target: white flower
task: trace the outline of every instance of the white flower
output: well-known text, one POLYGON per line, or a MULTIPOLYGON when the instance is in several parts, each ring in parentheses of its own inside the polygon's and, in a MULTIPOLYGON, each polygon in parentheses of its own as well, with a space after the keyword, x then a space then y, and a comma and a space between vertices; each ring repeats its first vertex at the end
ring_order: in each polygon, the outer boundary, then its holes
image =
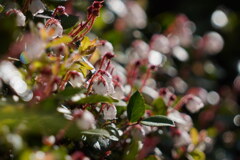
POLYGON ((29 10, 33 13, 31 14, 35 15, 39 13, 43 13, 45 8, 45 7, 41 0, 32 0, 30 4, 29 5, 29 10))
POLYGON ((6 14, 7 15, 12 15, 12 14, 16 15, 16 22, 17 26, 25 26, 26 17, 25 16, 20 10, 15 9, 11 9, 7 11, 6 14))
POLYGON ((96 94, 105 95, 108 93, 108 85, 105 79, 101 77, 97 77, 94 81, 92 87, 96 94))
POLYGON ((104 106, 103 110, 104 120, 112 120, 116 119, 116 116, 117 112, 116 107, 113 105, 108 105, 104 106))
POLYGON ((93 83, 92 87, 95 92, 95 93, 103 95, 111 95, 115 92, 114 89, 113 83, 112 81, 112 77, 108 72, 102 71, 98 73, 95 74, 99 74, 93 79, 93 83))
POLYGON ((32 35, 32 40, 28 43, 26 44, 25 51, 20 55, 20 59, 22 63, 26 64, 32 61, 33 60, 41 57, 45 50, 46 43, 41 39, 39 37, 33 36, 32 35))
POLYGON ((81 87, 86 80, 81 72, 80 72, 74 71, 76 72, 72 72, 72 75, 69 81, 70 84, 74 87, 81 87))
POLYGON ((109 53, 114 53, 112 44, 108 41, 104 40, 100 41, 101 45, 97 47, 97 48, 102 56, 104 56, 106 53, 111 52, 109 53))
POLYGON ((49 18, 45 25, 46 29, 48 33, 52 33, 51 38, 54 39, 54 38, 62 36, 63 32, 63 29, 61 24, 57 19, 51 18, 50 20, 49 18), (53 31, 55 32, 52 32, 53 31))
POLYGON ((195 96, 191 96, 188 100, 186 104, 186 108, 192 113, 196 113, 197 112, 202 108, 204 107, 204 105, 202 101, 199 97, 195 96))
POLYGON ((20 11, 17 13, 17 26, 25 26, 25 22, 26 18, 24 14, 20 11))
POLYGON ((179 147, 191 144, 191 138, 189 134, 187 134, 189 133, 185 131, 181 131, 180 134, 181 135, 177 135, 173 138, 174 144, 175 147, 179 147))
MULTIPOLYGON (((83 130, 94 129, 95 127, 96 122, 94 117, 92 113, 87 110, 82 111, 81 109, 82 112, 80 117, 79 120, 78 118, 76 122, 78 127, 83 130)), ((76 111, 74 112, 78 112, 80 111, 76 111)))
POLYGON ((112 95, 113 97, 118 99, 122 99, 126 96, 124 96, 124 91, 122 86, 120 85, 115 85, 114 88, 115 91, 112 95))

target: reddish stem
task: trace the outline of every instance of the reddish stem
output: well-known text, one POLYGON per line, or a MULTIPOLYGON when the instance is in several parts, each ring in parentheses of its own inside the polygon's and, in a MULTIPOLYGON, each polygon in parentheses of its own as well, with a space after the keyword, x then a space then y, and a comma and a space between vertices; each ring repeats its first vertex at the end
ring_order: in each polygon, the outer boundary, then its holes
POLYGON ((143 88, 146 84, 147 80, 150 78, 152 69, 149 67, 147 70, 147 72, 145 78, 144 78, 141 86, 140 91, 141 92, 143 88))
POLYGON ((191 95, 185 95, 185 96, 181 98, 179 102, 176 104, 174 108, 177 110, 180 110, 185 103, 186 103, 190 96, 191 95))

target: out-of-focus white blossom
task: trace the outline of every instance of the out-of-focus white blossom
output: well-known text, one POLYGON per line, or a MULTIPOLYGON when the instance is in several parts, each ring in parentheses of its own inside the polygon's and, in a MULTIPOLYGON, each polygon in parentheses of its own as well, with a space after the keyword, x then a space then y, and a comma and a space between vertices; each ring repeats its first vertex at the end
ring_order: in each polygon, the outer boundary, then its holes
POLYGON ((18 95, 25 101, 29 101, 32 99, 33 95, 32 91, 28 89, 27 83, 23 80, 21 74, 18 70, 11 62, 7 61, 1 61, 0 66, 0 79, 1 79, 7 84, 11 86, 11 87, 16 93, 18 95))
POLYGON ((191 113, 195 113, 199 111, 200 109, 204 107, 204 105, 202 101, 199 97, 195 96, 191 96, 187 101, 186 103, 186 107, 191 113))
POLYGON ((195 24, 188 19, 185 15, 181 14, 177 16, 174 22, 170 28, 170 38, 169 36, 170 43, 172 47, 174 46, 173 44, 177 45, 181 45, 185 47, 189 46, 191 44, 193 37, 193 35, 192 35, 195 30, 195 24))
MULTIPOLYGON (((87 110, 86 110, 82 111, 82 112, 79 119, 78 118, 76 122, 78 127, 83 130, 94 129, 95 127, 96 122, 93 114, 87 110)), ((77 112, 79 111, 74 111, 77 112)))
POLYGON ((115 106, 113 105, 105 105, 103 109, 103 113, 104 117, 102 117, 106 120, 112 120, 116 119, 117 110, 115 106))
POLYGON ((145 11, 143 9, 137 2, 133 1, 127 1, 126 6, 128 11, 126 15, 123 17, 127 24, 130 28, 137 28, 142 29, 146 27, 147 23, 147 17, 145 11))
POLYGON ((24 52, 20 55, 20 59, 22 63, 27 64, 32 61, 41 57, 45 50, 46 44, 47 43, 43 41, 43 40, 36 36, 32 36, 32 40, 28 43, 26 44, 24 52))
POLYGON ((170 45, 169 41, 167 37, 161 34, 156 34, 154 35, 153 35, 150 43, 151 49, 158 51, 161 53, 162 53, 166 54, 170 52, 170 45))
POLYGON ((140 59, 144 59, 147 58, 149 50, 149 45, 145 42, 141 40, 136 40, 132 43, 132 47, 127 51, 128 53, 128 61, 136 61, 140 59))
POLYGON ((212 15, 211 18, 211 22, 213 26, 213 27, 217 28, 221 28, 225 27, 228 23, 228 21, 229 21, 226 13, 222 10, 218 9, 219 10, 215 10, 212 15))
POLYGON ((188 86, 186 82, 181 78, 179 77, 175 77, 174 79, 173 77, 172 84, 173 86, 176 91, 180 93, 183 93, 187 90, 188 86))
POLYGON ((179 60, 184 62, 188 60, 189 58, 188 52, 183 48, 179 46, 175 46, 172 50, 172 52, 173 56, 174 56, 179 60))
POLYGON ((177 125, 180 130, 189 131, 190 131, 190 130, 193 126, 192 118, 188 115, 184 113, 179 114, 181 115, 181 117, 184 121, 184 123, 177 123, 177 125))
POLYGON ((166 56, 165 56, 159 52, 154 50, 151 50, 149 53, 148 58, 149 64, 156 66, 163 66, 165 64, 166 60, 166 56))
POLYGON ((120 17, 124 17, 127 13, 127 8, 125 4, 124 4, 122 0, 106 0, 106 4, 108 5, 109 9, 113 11, 115 13, 120 17))
POLYGON ((179 147, 191 144, 191 138, 188 132, 185 131, 181 131, 179 135, 174 136, 173 141, 174 141, 174 145, 175 147, 179 147))
POLYGON ((211 32, 210 32, 204 35, 202 41, 200 41, 204 51, 210 54, 216 54, 218 53, 223 49, 224 45, 224 41, 222 37, 219 33, 213 31, 211 32))
POLYGON ((39 13, 43 13, 45 8, 45 7, 42 1, 40 0, 32 0, 30 4, 29 3, 29 7, 28 7, 31 12, 34 16, 39 13))
POLYGON ((131 129, 131 132, 130 132, 133 138, 138 140, 142 140, 145 136, 146 135, 145 131, 141 125, 136 125, 134 126, 133 126, 129 129, 131 129))
POLYGON ((153 100, 156 99, 158 96, 158 92, 154 89, 150 87, 146 86, 145 85, 142 89, 142 93, 150 97, 152 101, 153 100))
POLYGON ((7 11, 6 14, 7 15, 16 15, 16 25, 22 27, 20 26, 25 26, 26 17, 25 16, 20 10, 15 9, 11 9, 7 11))

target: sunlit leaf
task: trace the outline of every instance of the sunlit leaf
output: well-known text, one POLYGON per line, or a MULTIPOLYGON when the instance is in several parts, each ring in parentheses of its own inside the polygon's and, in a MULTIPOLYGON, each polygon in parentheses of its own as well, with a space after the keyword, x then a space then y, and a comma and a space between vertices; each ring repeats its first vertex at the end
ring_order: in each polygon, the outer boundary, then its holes
POLYGON ((196 128, 192 128, 190 131, 190 135, 192 140, 192 143, 195 145, 197 145, 199 140, 198 137, 199 137, 198 132, 196 128))
POLYGON ((193 158, 191 159, 198 160, 205 160, 206 158, 205 153, 198 149, 196 149, 190 153, 190 156, 193 158))
POLYGON ((69 36, 65 35, 59 38, 57 38, 47 44, 47 47, 54 47, 60 45, 62 43, 66 43, 64 44, 71 42, 72 40, 73 39, 69 36))
POLYGON ((96 39, 91 41, 89 38, 90 37, 85 36, 83 40, 81 42, 81 46, 80 44, 79 50, 81 55, 88 55, 93 53, 96 49, 96 39))

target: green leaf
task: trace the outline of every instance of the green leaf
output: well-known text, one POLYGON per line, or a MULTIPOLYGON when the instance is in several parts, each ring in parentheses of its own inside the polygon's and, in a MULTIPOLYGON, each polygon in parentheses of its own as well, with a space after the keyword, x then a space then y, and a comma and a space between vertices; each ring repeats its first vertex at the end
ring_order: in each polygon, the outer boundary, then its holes
POLYGON ((72 97, 78 93, 82 93, 86 91, 85 90, 84 88, 75 88, 69 87, 64 90, 60 92, 55 95, 51 96, 52 97, 47 98, 39 103, 39 109, 46 111, 55 111, 55 110, 58 106, 59 104, 65 100, 69 100, 72 97))
POLYGON ((116 136, 110 135, 110 134, 107 130, 103 129, 91 129, 93 130, 88 130, 80 132, 81 134, 85 135, 100 136, 104 136, 102 137, 108 138, 114 141, 118 141, 118 138, 116 136))
POLYGON ((0 3, 0 14, 4 9, 4 8, 0 3))
POLYGON ((145 109, 145 105, 144 100, 142 96, 139 91, 136 91, 131 97, 127 106, 127 112, 128 120, 131 122, 136 122, 144 115, 145 109))
POLYGON ((72 27, 79 21, 79 17, 71 15, 65 16, 67 15, 64 15, 60 16, 60 18, 61 24, 64 30, 65 29, 72 27))
POLYGON ((196 160, 205 160, 206 158, 205 153, 197 149, 196 149, 190 153, 190 157, 191 155, 193 159, 196 160))
POLYGON ((131 144, 129 145, 131 146, 128 146, 126 151, 125 152, 123 159, 126 160, 135 160, 138 154, 139 150, 139 142, 136 140, 132 140, 131 144))
POLYGON ((47 47, 54 47, 62 43, 68 43, 72 41, 72 38, 69 36, 65 35, 59 38, 57 38, 47 44, 47 47))
POLYGON ((157 127, 164 126, 175 126, 175 125, 174 121, 171 120, 165 116, 159 115, 155 115, 157 116, 153 116, 145 119, 140 122, 141 124, 149 126, 153 126, 157 127))
POLYGON ((160 158, 159 158, 155 155, 151 155, 143 159, 146 160, 160 160, 160 158))
POLYGON ((119 101, 110 97, 99 95, 91 95, 89 96, 81 99, 77 102, 75 103, 80 104, 87 104, 102 103, 111 103, 119 101))
POLYGON ((60 92, 55 96, 59 99, 69 100, 67 99, 69 99, 78 93, 82 93, 86 91, 84 88, 78 88, 66 87, 68 88, 64 88, 66 89, 60 92))
POLYGON ((156 99, 155 99, 152 104, 153 106, 153 113, 157 114, 158 115, 166 115, 167 111, 167 108, 162 98, 160 97, 156 99))
MULTIPOLYGON (((9 48, 12 43, 17 37, 19 35, 19 31, 16 25, 16 17, 12 16, 6 17, 8 16, 3 16, 5 17, 0 17, 0 45, 1 43, 0 51, 0 55, 4 54, 5 53, 9 50, 9 48)), ((11 54, 15 53, 15 51, 13 50, 11 54)))

